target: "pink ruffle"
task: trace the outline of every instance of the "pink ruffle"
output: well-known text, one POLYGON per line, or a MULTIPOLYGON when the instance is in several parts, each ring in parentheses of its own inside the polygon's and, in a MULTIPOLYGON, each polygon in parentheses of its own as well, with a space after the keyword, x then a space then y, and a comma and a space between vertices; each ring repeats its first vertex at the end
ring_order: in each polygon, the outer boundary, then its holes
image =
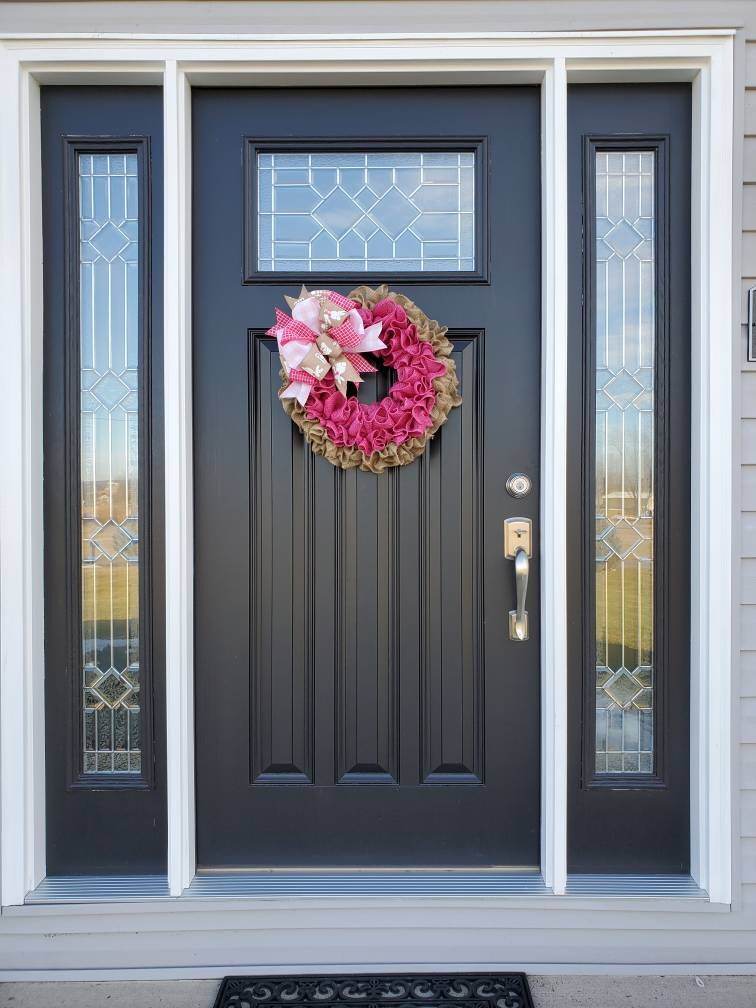
POLYGON ((388 395, 380 401, 372 404, 362 404, 353 396, 346 397, 335 388, 332 372, 312 388, 305 407, 308 418, 319 422, 333 443, 342 446, 357 447, 366 454, 381 450, 390 443, 401 444, 414 437, 421 436, 432 424, 431 414, 436 400, 433 379, 445 373, 445 363, 436 359, 430 344, 418 338, 415 325, 410 322, 403 308, 391 299, 385 299, 374 306, 372 310, 356 305, 366 327, 376 321, 382 321, 381 339, 386 343, 386 350, 374 351, 386 365, 396 370, 397 378, 388 395))

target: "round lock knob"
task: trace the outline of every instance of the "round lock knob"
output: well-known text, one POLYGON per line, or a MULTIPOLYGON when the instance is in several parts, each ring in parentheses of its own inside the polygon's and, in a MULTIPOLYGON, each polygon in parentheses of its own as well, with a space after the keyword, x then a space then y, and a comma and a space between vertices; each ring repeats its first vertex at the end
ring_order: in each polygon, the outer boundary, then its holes
POLYGON ((528 495, 532 487, 532 483, 529 477, 522 473, 513 473, 508 479, 506 483, 506 490, 512 497, 519 498, 528 495))

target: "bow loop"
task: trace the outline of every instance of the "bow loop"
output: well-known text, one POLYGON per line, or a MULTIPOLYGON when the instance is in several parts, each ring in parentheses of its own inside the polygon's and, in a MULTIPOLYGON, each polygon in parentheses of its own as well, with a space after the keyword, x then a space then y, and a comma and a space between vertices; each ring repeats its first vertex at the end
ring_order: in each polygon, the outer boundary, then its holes
POLYGON ((282 398, 295 398, 303 405, 307 402, 311 389, 331 371, 337 390, 346 396, 349 382, 359 385, 362 381, 361 375, 378 370, 359 352, 385 349, 385 344, 379 337, 383 322, 374 323, 366 329, 354 303, 336 292, 323 290, 309 292, 303 287, 298 298, 285 297, 292 311, 291 317, 276 308, 276 324, 266 333, 276 338, 283 367, 289 383, 280 394, 282 398))
POLYGON ((331 329, 331 334, 345 350, 353 350, 361 343, 361 337, 356 330, 351 319, 348 319, 338 326, 331 329))

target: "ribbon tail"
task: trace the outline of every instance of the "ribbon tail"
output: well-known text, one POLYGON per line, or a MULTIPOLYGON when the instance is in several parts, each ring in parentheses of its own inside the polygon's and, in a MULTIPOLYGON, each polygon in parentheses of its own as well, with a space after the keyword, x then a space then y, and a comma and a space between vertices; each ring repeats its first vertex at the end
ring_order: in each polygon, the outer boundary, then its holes
POLYGON ((347 383, 350 382, 359 385, 362 380, 358 372, 349 360, 345 356, 341 356, 336 360, 331 363, 336 386, 345 396, 347 393, 347 383))
POLYGON ((356 351, 373 351, 386 348, 386 344, 378 337, 382 329, 382 323, 378 322, 371 325, 365 329, 358 344, 354 349, 356 351))
POLYGON ((309 396, 312 386, 303 382, 297 381, 290 383, 285 389, 281 391, 279 395, 281 399, 295 398, 303 407, 305 405, 309 396))

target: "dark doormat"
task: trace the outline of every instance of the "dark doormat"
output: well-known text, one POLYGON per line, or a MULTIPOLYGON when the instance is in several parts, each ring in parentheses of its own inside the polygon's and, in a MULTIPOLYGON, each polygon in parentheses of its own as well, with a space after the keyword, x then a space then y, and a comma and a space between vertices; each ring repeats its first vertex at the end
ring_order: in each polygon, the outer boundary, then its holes
POLYGON ((534 1008, 525 974, 520 973, 409 975, 380 974, 259 977, 227 977, 222 982, 214 1008, 305 1008, 334 1006, 356 1008, 446 1008, 534 1008))

